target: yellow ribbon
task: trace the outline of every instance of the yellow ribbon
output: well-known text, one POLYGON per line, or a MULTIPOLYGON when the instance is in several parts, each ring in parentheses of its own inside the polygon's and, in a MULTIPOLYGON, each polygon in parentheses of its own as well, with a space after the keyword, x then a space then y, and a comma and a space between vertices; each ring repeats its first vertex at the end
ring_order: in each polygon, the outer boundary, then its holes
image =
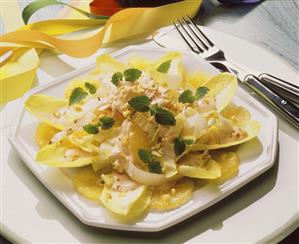
MULTIPOLYGON (((16 46, 20 48, 55 48, 61 52, 73 57, 86 57, 94 53, 104 44, 111 43, 150 33, 164 26, 171 24, 172 21, 186 14, 193 16, 197 13, 202 0, 186 0, 183 1, 154 8, 131 8, 123 10, 117 13, 110 18, 102 29, 94 35, 78 40, 71 40, 59 38, 54 36, 99 26, 106 20, 93 20, 89 19, 81 20, 55 20, 38 22, 24 27, 16 31, 1 36, 1 54, 5 54, 10 50, 16 50, 16 46)), ((10 60, 1 69, 1 74, 3 69, 5 74, 1 79, 1 88, 3 91, 1 95, 1 103, 20 96, 30 88, 32 82, 26 81, 25 78, 32 77, 32 73, 28 73, 29 70, 22 69, 21 71, 15 69, 10 65, 14 62, 10 60), (15 85, 19 86, 18 92, 16 92, 15 85), (6 66, 10 66, 9 70, 6 66), (20 83, 27 83, 21 85, 20 83)), ((36 70, 38 63, 31 66, 31 71, 36 70)), ((26 56, 28 59, 33 58, 33 56, 26 56)))

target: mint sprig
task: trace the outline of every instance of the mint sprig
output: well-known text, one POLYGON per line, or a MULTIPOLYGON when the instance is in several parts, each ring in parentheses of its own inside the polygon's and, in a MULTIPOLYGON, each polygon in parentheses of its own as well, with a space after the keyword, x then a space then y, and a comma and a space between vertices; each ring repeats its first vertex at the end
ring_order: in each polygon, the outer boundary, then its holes
POLYGON ((128 103, 135 111, 140 112, 149 112, 151 116, 154 116, 156 122, 162 125, 168 125, 172 126, 176 124, 176 120, 172 112, 164 108, 160 107, 156 104, 152 106, 150 106, 151 100, 146 95, 142 95, 140 96, 136 96, 129 100, 128 103))
POLYGON ((184 141, 184 140, 181 139, 177 137, 177 138, 174 139, 174 151, 176 155, 177 156, 181 155, 186 149, 186 145, 184 141))
POLYGON ((87 124, 83 126, 83 129, 89 134, 97 134, 99 132, 98 127, 99 126, 91 124, 87 124))
POLYGON ((176 138, 175 138, 173 142, 174 142, 174 151, 176 155, 177 156, 181 155, 186 149, 186 147, 191 145, 195 142, 193 140, 189 139, 183 139, 178 137, 176 138))
POLYGON ((78 88, 73 89, 69 99, 69 105, 73 105, 73 104, 81 102, 81 101, 89 94, 80 87, 76 87, 78 88))
POLYGON ((198 100, 205 96, 209 91, 209 88, 205 87, 198 87, 196 90, 194 97, 195 97, 195 100, 198 100))
POLYGON ((117 72, 113 74, 111 80, 112 83, 116 86, 118 86, 120 81, 123 79, 123 74, 121 72, 117 72))
POLYGON ((170 69, 171 63, 172 61, 170 60, 168 60, 160 64, 158 68, 157 69, 158 72, 164 73, 168 73, 169 69, 170 69))
POLYGON ((146 95, 142 95, 140 96, 136 96, 129 100, 128 103, 135 111, 141 112, 145 112, 149 111, 150 107, 149 107, 151 102, 150 97, 149 99, 146 95))
POLYGON ((160 124, 163 125, 167 125, 174 126, 176 124, 176 120, 173 114, 168 110, 164 108, 160 107, 158 107, 155 112, 154 115, 155 121, 160 124))
POLYGON ((142 148, 138 150, 138 153, 139 157, 143 162, 147 164, 149 171, 149 172, 159 174, 163 173, 162 172, 162 167, 160 162, 157 158, 157 157, 153 155, 151 151, 147 149, 142 149, 142 148))
POLYGON ((154 156, 151 152, 150 150, 146 149, 139 149, 138 151, 138 155, 141 160, 145 163, 147 164, 151 162, 153 160, 154 156))
POLYGON ((195 98, 192 91, 190 90, 186 90, 184 91, 179 95, 178 100, 180 102, 184 104, 187 103, 193 103, 195 99, 195 98))
POLYGON ((96 86, 95 86, 92 84, 88 82, 85 82, 84 87, 85 85, 85 87, 88 91, 90 94, 95 94, 97 89, 96 86))
POLYGON ((190 139, 183 139, 183 140, 187 146, 189 146, 193 144, 194 144, 194 140, 190 139))
POLYGON ((104 117, 100 118, 98 123, 96 124, 87 124, 83 126, 83 128, 87 133, 92 134, 97 134, 99 131, 99 127, 104 130, 110 129, 115 123, 115 120, 113 118, 109 117, 104 117))
POLYGON ((134 82, 140 78, 142 73, 143 72, 135 68, 128 68, 130 69, 126 69, 123 73, 124 79, 127 81, 134 82))
POLYGON ((162 172, 162 168, 161 164, 159 160, 155 160, 155 161, 150 162, 148 165, 149 172, 159 174, 163 173, 162 172))
POLYGON ((193 103, 193 102, 198 100, 202 98, 209 92, 209 88, 205 87, 198 87, 195 92, 195 94, 190 90, 185 90, 179 95, 178 100, 180 102, 184 104, 187 103, 193 103))
POLYGON ((99 121, 98 126, 102 128, 104 130, 110 129, 113 125, 114 125, 115 121, 113 118, 109 117, 103 117, 99 119, 99 121))

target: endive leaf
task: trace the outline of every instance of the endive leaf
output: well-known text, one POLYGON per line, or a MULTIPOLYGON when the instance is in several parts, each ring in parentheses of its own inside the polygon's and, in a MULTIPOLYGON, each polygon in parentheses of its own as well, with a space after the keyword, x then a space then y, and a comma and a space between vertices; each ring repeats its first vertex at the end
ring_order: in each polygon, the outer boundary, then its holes
POLYGON ((260 130, 261 125, 256 121, 252 120, 251 120, 242 127, 240 128, 247 132, 247 136, 244 138, 240 140, 234 140, 226 143, 220 144, 212 144, 200 143, 200 139, 192 145, 191 150, 193 151, 206 150, 210 150, 224 148, 241 144, 250 140, 257 136, 260 130))
POLYGON ((26 100, 25 105, 26 110, 47 124, 53 127, 62 130, 66 127, 62 124, 61 124, 54 120, 53 115, 53 114, 61 108, 65 106, 67 106, 68 102, 67 100, 40 94, 36 94, 31 96, 26 100))
POLYGON ((113 75, 114 72, 121 72, 125 70, 126 68, 126 66, 120 62, 110 56, 106 54, 104 54, 96 58, 97 66, 97 71, 98 69, 99 73, 103 73, 113 75))
POLYGON ((209 89, 208 95, 215 96, 216 98, 216 107, 218 112, 222 111, 232 100, 236 93, 238 85, 236 76, 229 73, 222 73, 220 74, 215 76, 206 83, 203 85, 209 89))
POLYGON ((45 146, 49 144, 52 138, 55 134, 59 132, 59 130, 43 122, 42 122, 40 123, 39 123, 36 130, 35 139, 38 145, 41 147, 45 146))
POLYGON ((154 81, 161 85, 163 85, 172 88, 178 88, 182 86, 184 73, 183 71, 182 56, 181 52, 169 52, 167 53, 152 64, 152 68, 150 71, 150 75, 154 81), (158 71, 160 66, 166 62, 169 62, 169 67, 166 73, 160 72, 158 71))
POLYGON ((80 167, 92 164, 92 162, 98 160, 98 156, 88 153, 73 145, 69 143, 62 142, 58 142, 45 146, 39 150, 36 156, 36 160, 41 164, 44 164, 49 166, 58 167, 80 167))
POLYGON ((178 167, 178 171, 180 175, 201 179, 215 179, 221 176, 221 169, 218 163, 212 159, 208 159, 207 163, 201 161, 202 159, 200 154, 196 153, 189 153, 181 158, 179 162, 180 164, 178 167))
POLYGON ((125 220, 130 220, 128 219, 136 218, 144 214, 144 213, 149 206, 150 202, 151 194, 149 187, 142 185, 133 190, 125 192, 121 192, 116 190, 113 190, 112 187, 105 183, 103 191, 101 195, 101 201, 107 209, 108 209, 113 213, 125 220))
POLYGON ((151 65, 150 61, 141 57, 134 56, 136 57, 130 57, 128 60, 129 65, 130 65, 134 68, 145 71, 148 71, 150 69, 151 65))
POLYGON ((136 165, 140 166, 140 168, 145 169, 146 169, 145 165, 146 166, 140 158, 138 153, 140 149, 149 149, 150 147, 150 141, 147 135, 138 125, 134 124, 133 124, 131 133, 129 133, 129 144, 128 149, 129 147, 130 156, 132 160, 136 165))

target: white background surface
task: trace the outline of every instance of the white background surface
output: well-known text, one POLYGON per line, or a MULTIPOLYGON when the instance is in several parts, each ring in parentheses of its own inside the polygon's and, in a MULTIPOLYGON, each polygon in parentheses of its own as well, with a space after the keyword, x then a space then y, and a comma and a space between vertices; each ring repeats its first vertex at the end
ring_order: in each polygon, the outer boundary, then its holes
MULTIPOLYGON (((11 240, 26 240, 32 242, 100 242, 104 243, 111 242, 140 242, 144 243, 157 242, 183 242, 187 241, 194 242, 252 242, 264 240, 277 240, 282 238, 294 229, 298 223, 298 132, 280 119, 279 144, 279 152, 275 166, 260 177, 216 205, 184 222, 163 232, 154 234, 134 233, 107 230, 85 226, 78 220, 43 187, 11 149, 6 139, 10 123, 14 118, 17 102, 12 102, 2 110, 1 115, 5 122, 1 130, 2 147, 1 162, 1 179, 2 211, 1 222, 2 234, 11 240)), ((294 70, 278 58, 262 49, 242 40, 220 33, 209 30, 205 32, 222 48, 228 51, 235 60, 251 66, 251 67, 287 78, 291 81, 296 82, 297 77, 294 70)), ((68 71, 73 68, 56 59, 56 66, 50 65, 53 60, 50 54, 45 54, 43 59, 44 67, 60 67, 60 71, 68 71)), ((39 77, 46 81, 57 75, 57 69, 47 70, 52 75, 48 75, 41 71, 39 77)), ((70 62, 76 62, 76 66, 82 66, 93 60, 92 56, 89 60, 78 62, 74 59, 64 58, 70 62)))

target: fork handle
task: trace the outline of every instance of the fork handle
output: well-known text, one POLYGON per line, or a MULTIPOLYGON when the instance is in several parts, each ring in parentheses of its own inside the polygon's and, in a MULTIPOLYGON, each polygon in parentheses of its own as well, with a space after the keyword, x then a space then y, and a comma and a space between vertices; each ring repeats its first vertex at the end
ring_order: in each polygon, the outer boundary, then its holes
POLYGON ((281 79, 271 75, 264 73, 262 75, 261 73, 258 77, 262 82, 265 85, 279 93, 288 99, 296 103, 299 103, 299 87, 293 84, 281 79))
POLYGON ((273 91, 263 84, 261 80, 257 77, 253 75, 247 75, 244 80, 244 83, 257 93, 268 102, 286 118, 298 129, 299 129, 299 108, 295 106, 295 105, 281 97, 279 94, 273 91))

